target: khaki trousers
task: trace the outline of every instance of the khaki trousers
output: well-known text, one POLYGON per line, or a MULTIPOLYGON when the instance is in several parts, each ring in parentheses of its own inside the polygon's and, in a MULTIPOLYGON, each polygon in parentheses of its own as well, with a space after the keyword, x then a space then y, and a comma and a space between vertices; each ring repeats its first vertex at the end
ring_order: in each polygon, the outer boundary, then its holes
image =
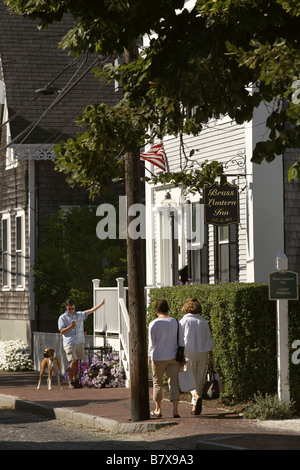
POLYGON ((162 399, 163 379, 164 373, 166 373, 168 378, 169 387, 170 393, 170 401, 179 400, 180 392, 178 382, 178 373, 180 369, 180 364, 174 359, 170 359, 172 360, 152 361, 153 383, 153 400, 159 403, 162 399))
POLYGON ((191 400, 192 405, 196 405, 196 400, 195 395, 197 394, 202 399, 203 388, 205 380, 205 376, 207 365, 209 354, 208 352, 199 352, 197 353, 186 353, 186 359, 185 370, 192 369, 194 376, 196 384, 196 389, 191 391, 192 397, 192 402, 191 400))

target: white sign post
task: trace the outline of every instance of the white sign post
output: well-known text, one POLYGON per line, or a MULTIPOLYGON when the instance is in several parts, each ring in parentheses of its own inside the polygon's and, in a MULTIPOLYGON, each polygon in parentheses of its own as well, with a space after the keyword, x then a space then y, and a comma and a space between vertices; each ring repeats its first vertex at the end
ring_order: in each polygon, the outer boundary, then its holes
MULTIPOLYGON (((277 388, 279 400, 284 403, 289 403, 290 401, 289 365, 288 331, 288 299, 276 300, 277 306, 277 388)), ((284 253, 279 252, 276 259, 277 269, 280 273, 288 270, 288 259, 284 253)))

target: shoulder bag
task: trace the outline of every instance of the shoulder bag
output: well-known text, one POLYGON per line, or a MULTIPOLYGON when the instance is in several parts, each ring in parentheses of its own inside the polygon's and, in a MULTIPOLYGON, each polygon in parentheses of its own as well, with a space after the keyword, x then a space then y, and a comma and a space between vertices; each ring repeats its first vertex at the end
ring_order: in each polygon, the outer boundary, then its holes
POLYGON ((211 366, 208 370, 207 376, 207 380, 204 385, 203 390, 202 398, 205 399, 214 399, 219 398, 220 391, 219 388, 219 383, 216 377, 216 373, 212 367, 211 366))
POLYGON ((177 324, 177 346, 176 361, 180 363, 183 363, 184 361, 184 347, 179 345, 179 323, 177 319, 176 318, 177 324))

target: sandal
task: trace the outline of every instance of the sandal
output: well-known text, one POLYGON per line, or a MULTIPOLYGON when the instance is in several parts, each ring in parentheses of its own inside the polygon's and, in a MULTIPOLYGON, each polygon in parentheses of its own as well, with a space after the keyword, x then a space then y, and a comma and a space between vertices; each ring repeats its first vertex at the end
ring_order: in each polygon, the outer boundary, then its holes
POLYGON ((159 418, 162 417, 162 414, 158 413, 154 412, 156 411, 151 411, 150 414, 151 417, 159 418))

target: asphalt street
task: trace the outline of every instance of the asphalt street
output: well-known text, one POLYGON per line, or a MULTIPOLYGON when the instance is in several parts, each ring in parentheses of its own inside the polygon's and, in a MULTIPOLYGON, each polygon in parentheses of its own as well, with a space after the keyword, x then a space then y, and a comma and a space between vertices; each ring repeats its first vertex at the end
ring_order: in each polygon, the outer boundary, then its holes
MULTIPOLYGON (((35 414, 20 412, 9 409, 0 409, 0 450, 82 450, 121 451, 155 450, 164 451, 168 450, 164 442, 158 441, 154 439, 153 433, 148 433, 137 436, 130 434, 118 434, 104 432, 79 425, 67 423, 60 420, 56 420, 45 418, 35 414)), ((179 450, 175 446, 169 445, 169 451, 179 450)))
MULTIPOLYGON (((244 419, 240 414, 233 410, 222 407, 218 400, 204 401, 203 410, 200 416, 191 416, 191 403, 180 401, 180 418, 174 418, 172 414, 172 405, 167 397, 163 402, 163 417, 159 419, 152 418, 148 420, 131 422, 131 389, 121 388, 87 388, 71 390, 64 382, 62 390, 55 386, 49 391, 46 385, 46 376, 40 390, 37 390, 38 372, 17 373, 0 372, 0 449, 61 450, 103 450, 117 454, 116 451, 129 453, 133 450, 143 452, 169 452, 185 454, 196 451, 200 456, 203 450, 300 450, 300 417, 288 420, 266 421, 244 419)), ((152 390, 149 388, 150 408, 154 407, 151 397, 152 390)))

